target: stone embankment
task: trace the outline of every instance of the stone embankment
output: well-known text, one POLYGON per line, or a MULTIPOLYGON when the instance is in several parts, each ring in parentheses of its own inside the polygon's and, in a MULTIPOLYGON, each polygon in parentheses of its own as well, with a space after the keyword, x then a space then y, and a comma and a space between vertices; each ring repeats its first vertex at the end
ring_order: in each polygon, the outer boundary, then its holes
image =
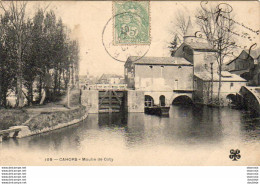
MULTIPOLYGON (((50 108, 43 108, 27 109, 26 111, 20 112, 19 116, 12 121, 13 122, 8 124, 3 122, 0 122, 2 128, 0 131, 0 143, 2 140, 2 138, 13 137, 20 138, 38 134, 47 132, 65 127, 78 123, 82 121, 86 118, 88 114, 87 110, 85 106, 77 106, 79 107, 74 107, 70 109, 62 107, 50 108)), ((9 115, 11 112, 9 110, 9 115)))

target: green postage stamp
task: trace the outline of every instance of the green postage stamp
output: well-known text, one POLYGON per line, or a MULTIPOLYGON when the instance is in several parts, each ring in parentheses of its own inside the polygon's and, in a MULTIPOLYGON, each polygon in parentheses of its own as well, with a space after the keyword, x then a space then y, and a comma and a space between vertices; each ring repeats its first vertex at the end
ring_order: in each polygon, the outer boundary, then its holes
POLYGON ((114 1, 113 4, 114 24, 113 28, 113 32, 114 44, 117 45, 131 45, 150 44, 150 28, 149 1, 114 1))

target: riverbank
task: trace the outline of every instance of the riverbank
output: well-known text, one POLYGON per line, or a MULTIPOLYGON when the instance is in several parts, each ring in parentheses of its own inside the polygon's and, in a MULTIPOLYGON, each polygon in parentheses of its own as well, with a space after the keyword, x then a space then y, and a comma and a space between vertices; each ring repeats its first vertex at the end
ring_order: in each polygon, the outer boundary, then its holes
POLYGON ((27 111, 26 110, 16 109, 1 109, 0 112, 0 131, 8 129, 13 126, 19 126, 26 122, 29 118, 29 115, 27 111))
POLYGON ((14 109, 12 110, 0 110, 0 137, 6 138, 7 137, 15 137, 20 138, 33 135, 42 133, 61 128, 77 123, 85 119, 88 115, 87 110, 85 106, 80 106, 74 107, 70 109, 60 106, 51 107, 47 106, 35 108, 29 108, 21 110, 14 109), (19 131, 14 131, 15 128, 19 131))
POLYGON ((78 119, 85 115, 86 111, 86 107, 84 106, 77 106, 79 107, 74 107, 70 109, 63 107, 59 108, 47 109, 49 108, 39 109, 28 109, 27 112, 31 115, 29 120, 28 120, 22 125, 28 126, 31 131, 35 131, 44 129, 45 128, 50 128, 62 123, 62 124, 67 123, 74 120, 74 119, 78 119))

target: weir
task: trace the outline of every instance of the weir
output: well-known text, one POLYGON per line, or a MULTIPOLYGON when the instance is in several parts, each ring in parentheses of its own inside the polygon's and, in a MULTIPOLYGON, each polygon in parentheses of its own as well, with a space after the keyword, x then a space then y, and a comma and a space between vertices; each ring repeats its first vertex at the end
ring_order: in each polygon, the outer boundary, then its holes
POLYGON ((99 92, 98 90, 98 106, 99 112, 117 112, 124 111, 125 105, 124 105, 127 91, 104 90, 100 90, 99 92))
POLYGON ((102 84, 96 84, 98 85, 93 85, 88 88, 90 89, 84 90, 82 92, 81 101, 82 105, 86 106, 89 110, 89 113, 97 113, 110 112, 108 113, 117 112, 144 112, 144 92, 142 91, 133 90, 127 89, 125 84, 106 84, 100 85, 102 84))

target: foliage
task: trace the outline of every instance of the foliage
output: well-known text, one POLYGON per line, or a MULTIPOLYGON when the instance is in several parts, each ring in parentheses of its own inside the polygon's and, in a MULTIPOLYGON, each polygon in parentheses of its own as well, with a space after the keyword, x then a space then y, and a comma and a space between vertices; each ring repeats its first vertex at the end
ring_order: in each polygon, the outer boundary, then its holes
POLYGON ((171 43, 170 41, 170 46, 167 48, 170 48, 171 56, 173 57, 178 47, 178 38, 177 34, 176 34, 173 41, 171 43))
POLYGON ((220 4, 215 6, 213 5, 208 5, 208 3, 202 3, 201 8, 197 10, 196 21, 205 36, 207 40, 217 51, 215 56, 217 61, 219 78, 218 96, 217 98, 220 102, 221 80, 221 75, 223 66, 224 58, 230 55, 235 48, 235 44, 233 36, 231 32, 233 32, 235 28, 233 20, 232 7, 227 4, 220 4))
MULTIPOLYGON (((212 64, 217 67, 217 72, 219 76, 218 98, 220 101, 221 81, 221 75, 223 67, 223 63, 226 57, 232 55, 232 53, 236 48, 232 32, 234 32, 235 27, 233 21, 232 21, 234 17, 231 6, 225 3, 215 4, 210 3, 206 1, 201 1, 201 7, 196 10, 195 17, 195 22, 197 26, 200 30, 202 34, 198 34, 200 36, 204 38, 213 46, 216 51, 215 57, 217 62, 212 64)), ((171 42, 169 48, 173 56, 177 46, 178 46, 176 36, 181 37, 185 34, 187 27, 188 18, 184 12, 178 12, 178 14, 175 18, 175 39, 171 42)), ((197 32, 193 35, 197 36, 197 32)))
POLYGON ((26 3, 5 2, 9 5, 4 5, 0 2, 0 8, 4 10, 2 15, 0 15, 0 58, 0 107, 8 107, 7 99, 10 93, 15 93, 17 100, 17 106, 21 107, 23 104, 22 96, 26 98, 28 106, 39 102, 42 96, 43 89, 46 91, 47 101, 53 101, 57 100, 57 97, 63 94, 67 88, 71 73, 74 72, 73 76, 78 76, 74 73, 78 71, 79 53, 78 42, 69 38, 69 29, 63 24, 62 19, 57 19, 54 10, 47 11, 39 8, 34 14, 32 18, 26 18, 26 3))

